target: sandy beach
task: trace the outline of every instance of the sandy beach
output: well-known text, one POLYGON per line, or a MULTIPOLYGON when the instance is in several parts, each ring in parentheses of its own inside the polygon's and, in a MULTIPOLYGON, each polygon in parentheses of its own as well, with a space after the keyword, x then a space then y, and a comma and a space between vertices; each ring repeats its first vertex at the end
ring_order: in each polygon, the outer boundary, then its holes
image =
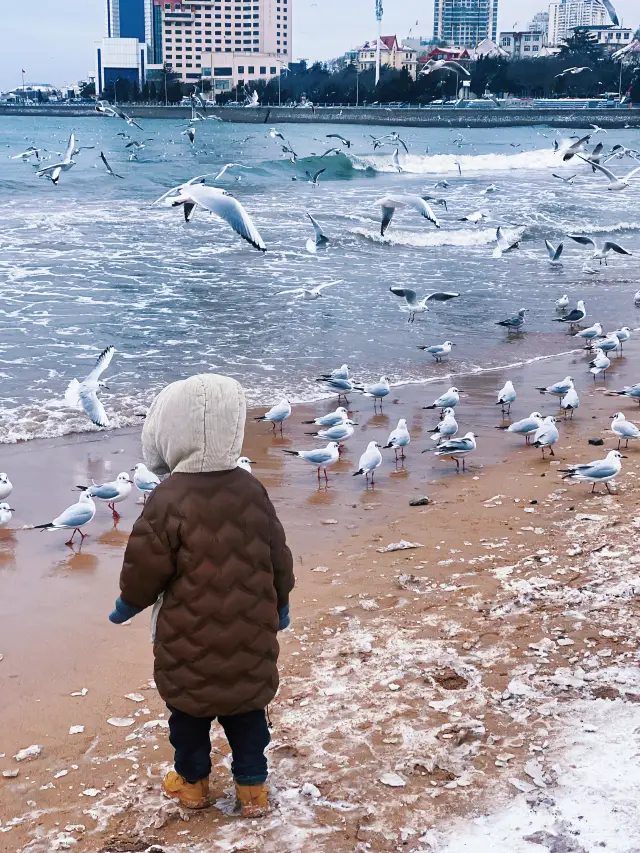
POLYGON ((298 584, 292 598, 292 629, 281 635, 281 692, 272 706, 271 786, 274 809, 267 820, 247 826, 234 816, 226 745, 216 733, 212 784, 219 801, 205 813, 188 816, 160 796, 159 782, 171 759, 164 707, 153 686, 147 613, 120 628, 109 623, 124 546, 139 509, 132 498, 122 506, 122 520, 116 527, 102 505, 81 550, 67 549, 64 536, 21 528, 47 521, 71 502, 75 485, 108 480, 140 461, 139 430, 130 429, 1 447, 0 466, 14 481, 15 529, 0 531, 1 770, 20 774, 0 779, 0 852, 190 850, 340 853, 346 851, 546 850, 549 836, 573 840, 579 827, 584 846, 562 847, 583 853, 601 842, 610 853, 628 853, 640 836, 640 809, 629 793, 640 700, 637 529, 639 449, 630 445, 615 495, 590 495, 588 485, 567 486, 556 471, 565 464, 599 458, 618 444, 608 427, 616 410, 638 418, 637 403, 605 392, 640 380, 635 368, 640 345, 632 340, 609 370, 606 385, 590 378, 585 354, 567 337, 568 354, 518 367, 450 378, 451 365, 441 364, 442 381, 395 387, 378 415, 371 400, 353 394, 350 408, 358 430, 322 489, 311 466, 280 451, 314 447, 301 422, 334 408, 334 400, 295 408, 281 438, 251 416, 244 450, 279 510, 295 557, 298 584), (519 437, 503 433, 495 395, 508 376, 519 392, 513 415, 555 414, 555 400, 534 390, 569 375, 574 376, 582 403, 573 420, 562 421, 555 459, 545 460, 519 437), (479 448, 459 475, 453 462, 422 454, 438 415, 422 408, 453 383, 464 391, 459 410, 460 433, 477 432, 479 448), (412 437, 405 464, 395 466, 389 450, 372 489, 351 475, 368 440, 383 443, 401 416, 407 418, 412 437), (12 757, 31 744, 42 748, 34 759, 18 762, 12 757), (617 805, 615 821, 602 804, 604 796, 617 805), (403 540, 419 547, 380 552, 403 540), (411 508, 408 501, 428 495, 429 505, 411 508), (589 438, 604 438, 604 447, 588 446, 589 438))

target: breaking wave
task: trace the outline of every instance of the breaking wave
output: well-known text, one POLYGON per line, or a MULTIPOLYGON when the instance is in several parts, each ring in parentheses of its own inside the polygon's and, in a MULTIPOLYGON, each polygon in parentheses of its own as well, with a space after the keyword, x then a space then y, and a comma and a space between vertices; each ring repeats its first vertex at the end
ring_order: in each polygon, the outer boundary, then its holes
MULTIPOLYGON (((459 174, 458 163, 463 174, 521 170, 545 170, 560 165, 561 159, 557 152, 545 149, 522 152, 515 154, 494 154, 466 155, 444 154, 430 155, 400 154, 400 163, 403 171, 412 174, 459 174)), ((368 170, 384 173, 392 173, 397 171, 392 162, 392 154, 382 154, 358 155, 353 154, 347 155, 356 170, 368 170)))

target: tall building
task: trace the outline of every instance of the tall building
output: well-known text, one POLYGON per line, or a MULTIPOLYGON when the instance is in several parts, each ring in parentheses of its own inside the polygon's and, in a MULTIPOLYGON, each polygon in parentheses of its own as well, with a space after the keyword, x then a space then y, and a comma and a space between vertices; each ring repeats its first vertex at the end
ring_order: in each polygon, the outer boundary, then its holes
POLYGON ((434 39, 445 41, 451 47, 474 47, 483 40, 489 39, 495 42, 497 37, 498 0, 434 0, 434 39))
POLYGON ((145 79, 147 65, 155 60, 153 32, 153 0, 105 0, 106 24, 106 37, 96 44, 96 90, 100 95, 107 86, 116 84, 116 98, 117 96, 117 80, 126 80, 141 87, 145 79))
POLYGON ((554 0, 549 7, 549 28, 548 43, 553 46, 561 44, 567 37, 571 36, 575 27, 601 26, 608 22, 608 14, 600 0, 554 0))
POLYGON ((545 38, 548 34, 549 28, 549 12, 539 11, 541 12, 536 13, 528 26, 528 31, 533 32, 539 32, 544 34, 545 38))
POLYGON ((134 38, 143 43, 146 41, 145 18, 145 8, 148 0, 106 0, 106 10, 107 38, 134 38))
POLYGON ((228 90, 239 84, 246 85, 258 79, 267 79, 279 75, 282 69, 286 71, 292 56, 292 12, 293 0, 179 0, 153 0, 153 20, 154 64, 168 63, 184 82, 203 81, 203 89, 221 92, 228 90))

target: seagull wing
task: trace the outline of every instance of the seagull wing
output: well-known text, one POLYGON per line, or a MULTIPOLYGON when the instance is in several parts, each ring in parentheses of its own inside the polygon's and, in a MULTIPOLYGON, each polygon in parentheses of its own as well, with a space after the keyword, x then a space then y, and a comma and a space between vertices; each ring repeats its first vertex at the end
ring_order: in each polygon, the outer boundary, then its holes
POLYGON ((603 252, 612 251, 624 255, 631 255, 632 253, 622 247, 618 244, 610 241, 606 241, 603 245, 603 252))
POLYGON ((417 294, 414 290, 410 289, 394 287, 390 287, 390 292, 399 297, 405 299, 408 305, 413 306, 418 304, 417 294))
POLYGON ((101 485, 89 487, 87 490, 92 497, 96 497, 102 500, 111 500, 118 497, 120 494, 119 490, 112 484, 103 484, 101 485))
POLYGON ((577 155, 582 160, 590 165, 596 170, 601 172, 608 178, 611 183, 616 182, 620 179, 610 170, 604 166, 599 163, 587 159, 577 155))
POLYGON ((266 248, 265 244, 244 207, 229 193, 225 191, 204 193, 203 190, 213 188, 197 187, 192 187, 193 196, 190 200, 213 213, 228 223, 237 234, 257 249, 264 252, 266 248))
POLYGON ((407 196, 404 200, 406 204, 419 212, 421 216, 427 219, 431 222, 438 228, 441 226, 433 210, 424 198, 417 196, 407 196))
POLYGON ((596 248, 596 242, 591 238, 586 236, 580 235, 567 235, 569 238, 582 245, 593 246, 591 247, 596 248))
POLYGON ((457 298, 461 295, 459 293, 451 292, 434 292, 426 297, 427 302, 428 301, 445 302, 455 298, 457 298))
POLYGON ((496 232, 496 237, 498 248, 503 252, 507 251, 511 248, 511 244, 509 242, 505 237, 501 227, 499 226, 496 232))
POLYGON ((108 174, 116 178, 124 179, 124 177, 114 172, 107 160, 103 152, 100 152, 100 156, 107 170, 108 174))
POLYGON ((408 148, 406 144, 402 139, 398 137, 398 141, 404 148, 406 153, 408 154, 408 148))
POLYGON ((456 71, 466 77, 471 77, 470 72, 460 64, 454 61, 446 61, 443 67, 451 70, 456 71))
POLYGON ((332 286, 342 283, 342 280, 338 280, 340 281, 335 281, 322 284, 314 288, 315 292, 320 292, 325 289, 332 286))
POLYGON ((66 150, 64 156, 63 161, 66 165, 71 161, 75 148, 75 137, 73 133, 71 133, 68 142, 66 150))
POLYGON ((382 205, 381 236, 384 236, 388 227, 392 220, 393 216, 395 212, 395 207, 391 207, 386 205, 382 205))
POLYGON ((614 6, 609 0, 601 0, 609 15, 611 21, 614 26, 619 26, 619 19, 614 6))
POLYGON ((83 409, 91 422, 100 427, 109 427, 110 423, 105 411, 104 407, 94 391, 87 392, 80 390, 80 401, 83 409))
POLYGON ((304 293, 304 288, 296 288, 294 289, 288 289, 276 292, 275 296, 276 295, 300 294, 304 293))
POLYGON ((316 183, 320 175, 326 172, 326 168, 322 168, 315 173, 313 177, 313 182, 316 183))
POLYGON ((68 508, 59 516, 52 521, 52 525, 59 528, 65 528, 80 527, 90 521, 93 517, 94 513, 91 507, 84 504, 77 503, 68 508))
POLYGON ((307 215, 310 220, 312 224, 314 229, 315 239, 316 246, 324 245, 329 242, 329 238, 326 237, 322 231, 321 227, 311 214, 307 213, 307 215))
POLYGON ((112 360, 115 350, 115 346, 109 346, 103 350, 98 357, 94 368, 84 380, 88 383, 97 382, 102 373, 106 371, 112 360))

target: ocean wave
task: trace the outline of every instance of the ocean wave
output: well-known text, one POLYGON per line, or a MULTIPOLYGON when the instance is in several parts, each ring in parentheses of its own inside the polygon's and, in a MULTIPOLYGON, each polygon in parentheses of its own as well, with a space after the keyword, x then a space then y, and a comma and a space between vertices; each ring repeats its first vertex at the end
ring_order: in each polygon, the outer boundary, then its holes
MULTIPOLYGON (((349 230, 353 233, 361 236, 376 243, 417 248, 424 247, 455 246, 467 247, 488 245, 496 242, 496 228, 486 228, 475 230, 462 229, 450 231, 441 230, 415 231, 390 230, 384 236, 380 236, 379 227, 375 230, 360 227, 349 230)), ((503 228, 508 238, 515 237, 522 239, 525 229, 521 228, 503 228)))
POLYGON ((640 230, 640 222, 632 222, 622 221, 609 226, 605 225, 587 224, 578 225, 568 230, 574 233, 582 235, 603 234, 609 234, 627 231, 636 231, 640 230))
MULTIPOLYGON (((450 154, 428 155, 400 154, 400 162, 403 172, 414 174, 459 174, 458 163, 463 176, 468 173, 489 173, 503 171, 526 170, 546 170, 562 165, 558 154, 552 150, 542 149, 510 154, 500 154, 460 155, 450 154)), ((392 162, 392 154, 378 154, 362 155, 348 154, 354 169, 388 173, 393 173, 397 171, 392 162)))

